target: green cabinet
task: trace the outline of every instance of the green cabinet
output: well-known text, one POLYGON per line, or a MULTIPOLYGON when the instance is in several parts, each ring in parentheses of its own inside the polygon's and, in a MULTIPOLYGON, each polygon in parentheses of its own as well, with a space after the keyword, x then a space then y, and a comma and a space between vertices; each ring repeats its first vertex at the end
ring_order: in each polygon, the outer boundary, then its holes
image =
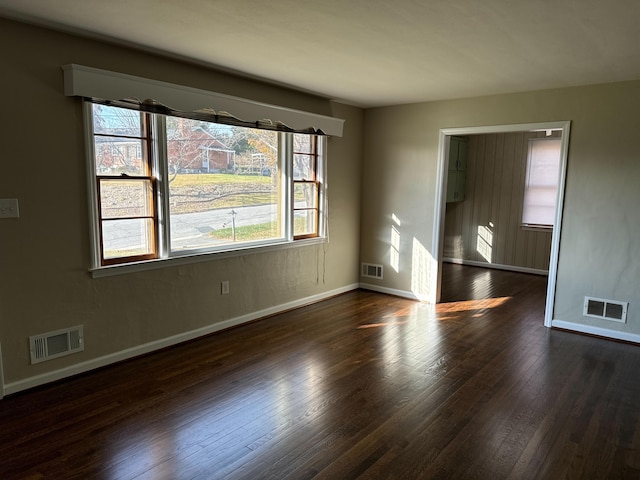
POLYGON ((447 189, 446 202, 448 203, 464 201, 465 197, 466 169, 467 169, 467 153, 468 139, 460 137, 451 137, 450 142, 447 189))

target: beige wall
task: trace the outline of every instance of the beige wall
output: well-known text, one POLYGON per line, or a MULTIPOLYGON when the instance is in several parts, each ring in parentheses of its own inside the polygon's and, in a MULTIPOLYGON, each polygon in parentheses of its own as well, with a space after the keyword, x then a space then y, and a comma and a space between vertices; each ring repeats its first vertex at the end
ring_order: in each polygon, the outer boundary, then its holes
MULTIPOLYGON (((385 278, 377 283, 381 287, 409 293, 415 290, 416 244, 423 245, 428 262, 438 256, 433 253, 434 213, 436 195, 439 129, 570 120, 571 125, 563 225, 560 246, 554 319, 633 334, 640 334, 640 290, 640 244, 637 233, 640 218, 638 181, 640 177, 640 144, 637 140, 640 105, 640 81, 437 102, 373 109, 365 112, 365 152, 363 168, 363 200, 361 261, 385 264, 385 278), (585 295, 631 302, 627 325, 582 317, 582 306, 585 295), (389 231, 392 225, 392 214, 400 220, 400 258, 398 273, 389 265, 389 231)), ((427 288, 433 288, 433 279, 429 279, 427 288)))
POLYGON ((363 116, 361 109, 330 103, 323 99, 116 46, 50 31, 0 19, 0 56, 3 60, 0 88, 3 92, 2 151, 0 159, 0 198, 19 198, 20 219, 0 220, 0 329, 5 381, 8 390, 26 380, 114 354, 242 316, 353 286, 358 280, 361 151, 363 116), (328 148, 329 220, 330 243, 257 254, 103 278, 92 279, 88 272, 90 261, 86 179, 81 101, 63 96, 62 64, 76 63, 234 95, 293 108, 346 118, 343 138, 330 138, 328 148), (28 336, 79 324, 84 324, 85 352, 31 366, 29 362, 28 336), (220 296, 220 281, 230 280, 231 295, 220 296))
POLYGON ((466 178, 465 201, 448 203, 446 207, 444 249, 444 257, 477 262, 548 271, 551 245, 551 232, 521 228, 521 220, 528 152, 529 138, 545 137, 545 132, 510 132, 504 133, 468 136, 468 148, 466 178))

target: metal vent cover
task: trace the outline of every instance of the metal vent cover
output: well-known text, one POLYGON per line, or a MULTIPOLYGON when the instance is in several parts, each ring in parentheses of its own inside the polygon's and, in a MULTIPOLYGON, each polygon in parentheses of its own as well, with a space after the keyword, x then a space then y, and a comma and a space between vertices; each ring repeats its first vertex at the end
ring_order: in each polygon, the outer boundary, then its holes
POLYGON ((378 264, 362 263, 361 268, 361 276, 364 277, 382 279, 383 277, 383 266, 378 264))
POLYGON ((33 364, 56 358, 74 353, 79 352, 84 350, 83 332, 83 325, 32 336, 29 336, 31 363, 33 364))
POLYGON ((605 299, 590 297, 585 297, 584 300, 583 315, 585 316, 609 320, 622 323, 626 323, 628 306, 628 302, 623 302, 605 299))

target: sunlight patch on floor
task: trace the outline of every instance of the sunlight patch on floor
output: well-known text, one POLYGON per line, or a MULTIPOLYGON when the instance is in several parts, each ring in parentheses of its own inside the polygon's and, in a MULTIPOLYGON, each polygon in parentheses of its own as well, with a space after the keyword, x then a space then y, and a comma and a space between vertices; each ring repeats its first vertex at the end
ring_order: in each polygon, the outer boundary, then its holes
POLYGON ((436 309, 436 313, 447 313, 468 311, 475 310, 479 310, 495 308, 501 306, 510 300, 512 297, 508 296, 506 297, 502 297, 486 299, 472 300, 437 304, 436 309))

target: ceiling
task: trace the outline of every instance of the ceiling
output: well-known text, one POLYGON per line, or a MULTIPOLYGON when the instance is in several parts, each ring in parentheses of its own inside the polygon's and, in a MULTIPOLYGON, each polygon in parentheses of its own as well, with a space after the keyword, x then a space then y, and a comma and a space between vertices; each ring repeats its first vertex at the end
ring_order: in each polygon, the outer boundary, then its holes
POLYGON ((636 0, 325 0, 321 1, 301 0, 0 0, 0 16, 16 19, 138 47, 280 84, 359 106, 368 107, 640 79, 640 1, 636 0))

